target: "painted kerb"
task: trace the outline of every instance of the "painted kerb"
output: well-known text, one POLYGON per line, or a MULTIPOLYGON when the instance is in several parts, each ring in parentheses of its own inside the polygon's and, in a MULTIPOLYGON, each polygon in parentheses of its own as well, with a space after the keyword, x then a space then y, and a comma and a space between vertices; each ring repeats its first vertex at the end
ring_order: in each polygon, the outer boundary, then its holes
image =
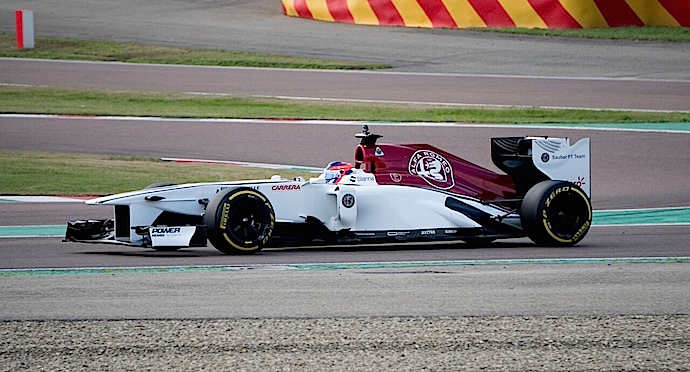
POLYGON ((284 14, 291 16, 324 21, 351 23, 369 25, 435 28, 455 28, 490 27, 509 28, 514 27, 567 29, 636 26, 690 27, 690 1, 684 0, 281 0, 284 14))

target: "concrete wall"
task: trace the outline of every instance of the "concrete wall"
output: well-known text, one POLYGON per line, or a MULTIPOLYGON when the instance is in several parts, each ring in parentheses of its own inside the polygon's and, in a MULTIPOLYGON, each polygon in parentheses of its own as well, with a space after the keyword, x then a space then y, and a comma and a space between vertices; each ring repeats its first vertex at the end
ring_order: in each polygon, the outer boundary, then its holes
POLYGON ((502 27, 548 28, 585 28, 631 26, 655 26, 690 27, 690 0, 282 0, 283 10, 286 15, 332 22, 340 22, 370 25, 436 28, 502 27))

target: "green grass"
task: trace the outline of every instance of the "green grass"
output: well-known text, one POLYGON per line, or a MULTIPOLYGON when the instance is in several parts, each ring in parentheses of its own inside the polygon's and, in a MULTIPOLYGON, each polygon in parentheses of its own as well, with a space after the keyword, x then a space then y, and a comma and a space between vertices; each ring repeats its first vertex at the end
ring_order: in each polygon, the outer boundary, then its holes
POLYGON ((136 63, 176 64, 191 65, 261 67, 284 68, 356 70, 389 68, 391 66, 363 62, 331 60, 324 59, 220 50, 186 48, 106 41, 72 39, 49 37, 36 37, 34 49, 17 50, 15 34, 0 33, 0 57, 77 60, 98 61, 112 61, 136 63))
POLYGON ((351 102, 295 101, 278 99, 226 96, 215 96, 174 93, 111 91, 66 88, 0 86, 0 113, 86 115, 145 116, 188 118, 246 118, 359 120, 366 121, 491 123, 622 123, 645 122, 690 122, 690 114, 584 110, 557 110, 534 108, 506 108, 496 109, 445 107, 407 104, 375 104, 351 102))
POLYGON ((629 27, 597 28, 587 29, 538 29, 516 28, 473 28, 474 31, 490 32, 521 35, 530 35, 548 37, 561 37, 574 38, 597 39, 624 40, 643 41, 666 42, 681 42, 685 43, 690 42, 690 28, 676 27, 639 27, 631 26, 629 27))
POLYGON ((171 182, 175 183, 228 181, 248 179, 266 179, 278 173, 286 178, 293 178, 299 175, 308 178, 316 175, 298 172, 208 164, 164 162, 154 158, 56 153, 27 152, 0 150, 0 195, 104 195, 140 189, 156 182, 171 182))

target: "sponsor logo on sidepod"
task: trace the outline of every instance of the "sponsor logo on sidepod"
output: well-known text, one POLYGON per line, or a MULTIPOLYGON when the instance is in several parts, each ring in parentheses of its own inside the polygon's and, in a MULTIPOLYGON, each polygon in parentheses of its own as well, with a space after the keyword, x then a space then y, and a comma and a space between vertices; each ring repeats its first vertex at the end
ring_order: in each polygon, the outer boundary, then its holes
POLYGON ((166 227, 162 228, 150 228, 149 234, 150 232, 151 237, 156 237, 175 236, 179 236, 181 231, 182 230, 178 227, 166 227))
POLYGON ((402 175, 401 175, 397 173, 392 173, 391 172, 390 177, 392 181, 397 183, 401 182, 403 178, 402 175))
POLYGON ((455 184, 453 174, 453 170, 451 164, 445 157, 430 150, 418 150, 411 157, 408 168, 409 173, 421 177, 426 182, 433 187, 445 190, 452 188, 455 184))
POLYGON ((541 160, 545 163, 550 161, 551 160, 566 160, 585 159, 587 155, 583 154, 569 154, 557 155, 559 154, 550 155, 546 152, 541 155, 541 160))
POLYGON ((288 185, 275 185, 270 188, 274 191, 282 191, 299 190, 301 189, 300 185, 296 184, 290 184, 288 185))
POLYGON ((166 234, 179 233, 181 229, 179 227, 169 228, 171 227, 168 227, 164 228, 152 228, 150 232, 153 234, 166 234))
POLYGON ((354 183, 363 182, 376 182, 375 177, 371 176, 350 176, 350 182, 354 183))
POLYGON ((351 194, 347 193, 349 194, 345 194, 342 198, 342 205, 346 208, 350 208, 354 206, 355 202, 355 197, 351 194))

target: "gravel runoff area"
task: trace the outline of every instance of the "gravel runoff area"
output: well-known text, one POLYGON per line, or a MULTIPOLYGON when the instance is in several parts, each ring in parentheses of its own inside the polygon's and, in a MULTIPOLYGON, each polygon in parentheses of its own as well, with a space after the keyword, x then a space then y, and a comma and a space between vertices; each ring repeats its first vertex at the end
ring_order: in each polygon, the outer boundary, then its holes
POLYGON ((690 371, 690 315, 659 316, 489 317, 418 317, 311 319, 256 319, 73 321, 0 321, 0 371, 39 370, 47 371, 70 370, 225 370, 296 371, 465 370, 568 370, 616 370, 690 371))

